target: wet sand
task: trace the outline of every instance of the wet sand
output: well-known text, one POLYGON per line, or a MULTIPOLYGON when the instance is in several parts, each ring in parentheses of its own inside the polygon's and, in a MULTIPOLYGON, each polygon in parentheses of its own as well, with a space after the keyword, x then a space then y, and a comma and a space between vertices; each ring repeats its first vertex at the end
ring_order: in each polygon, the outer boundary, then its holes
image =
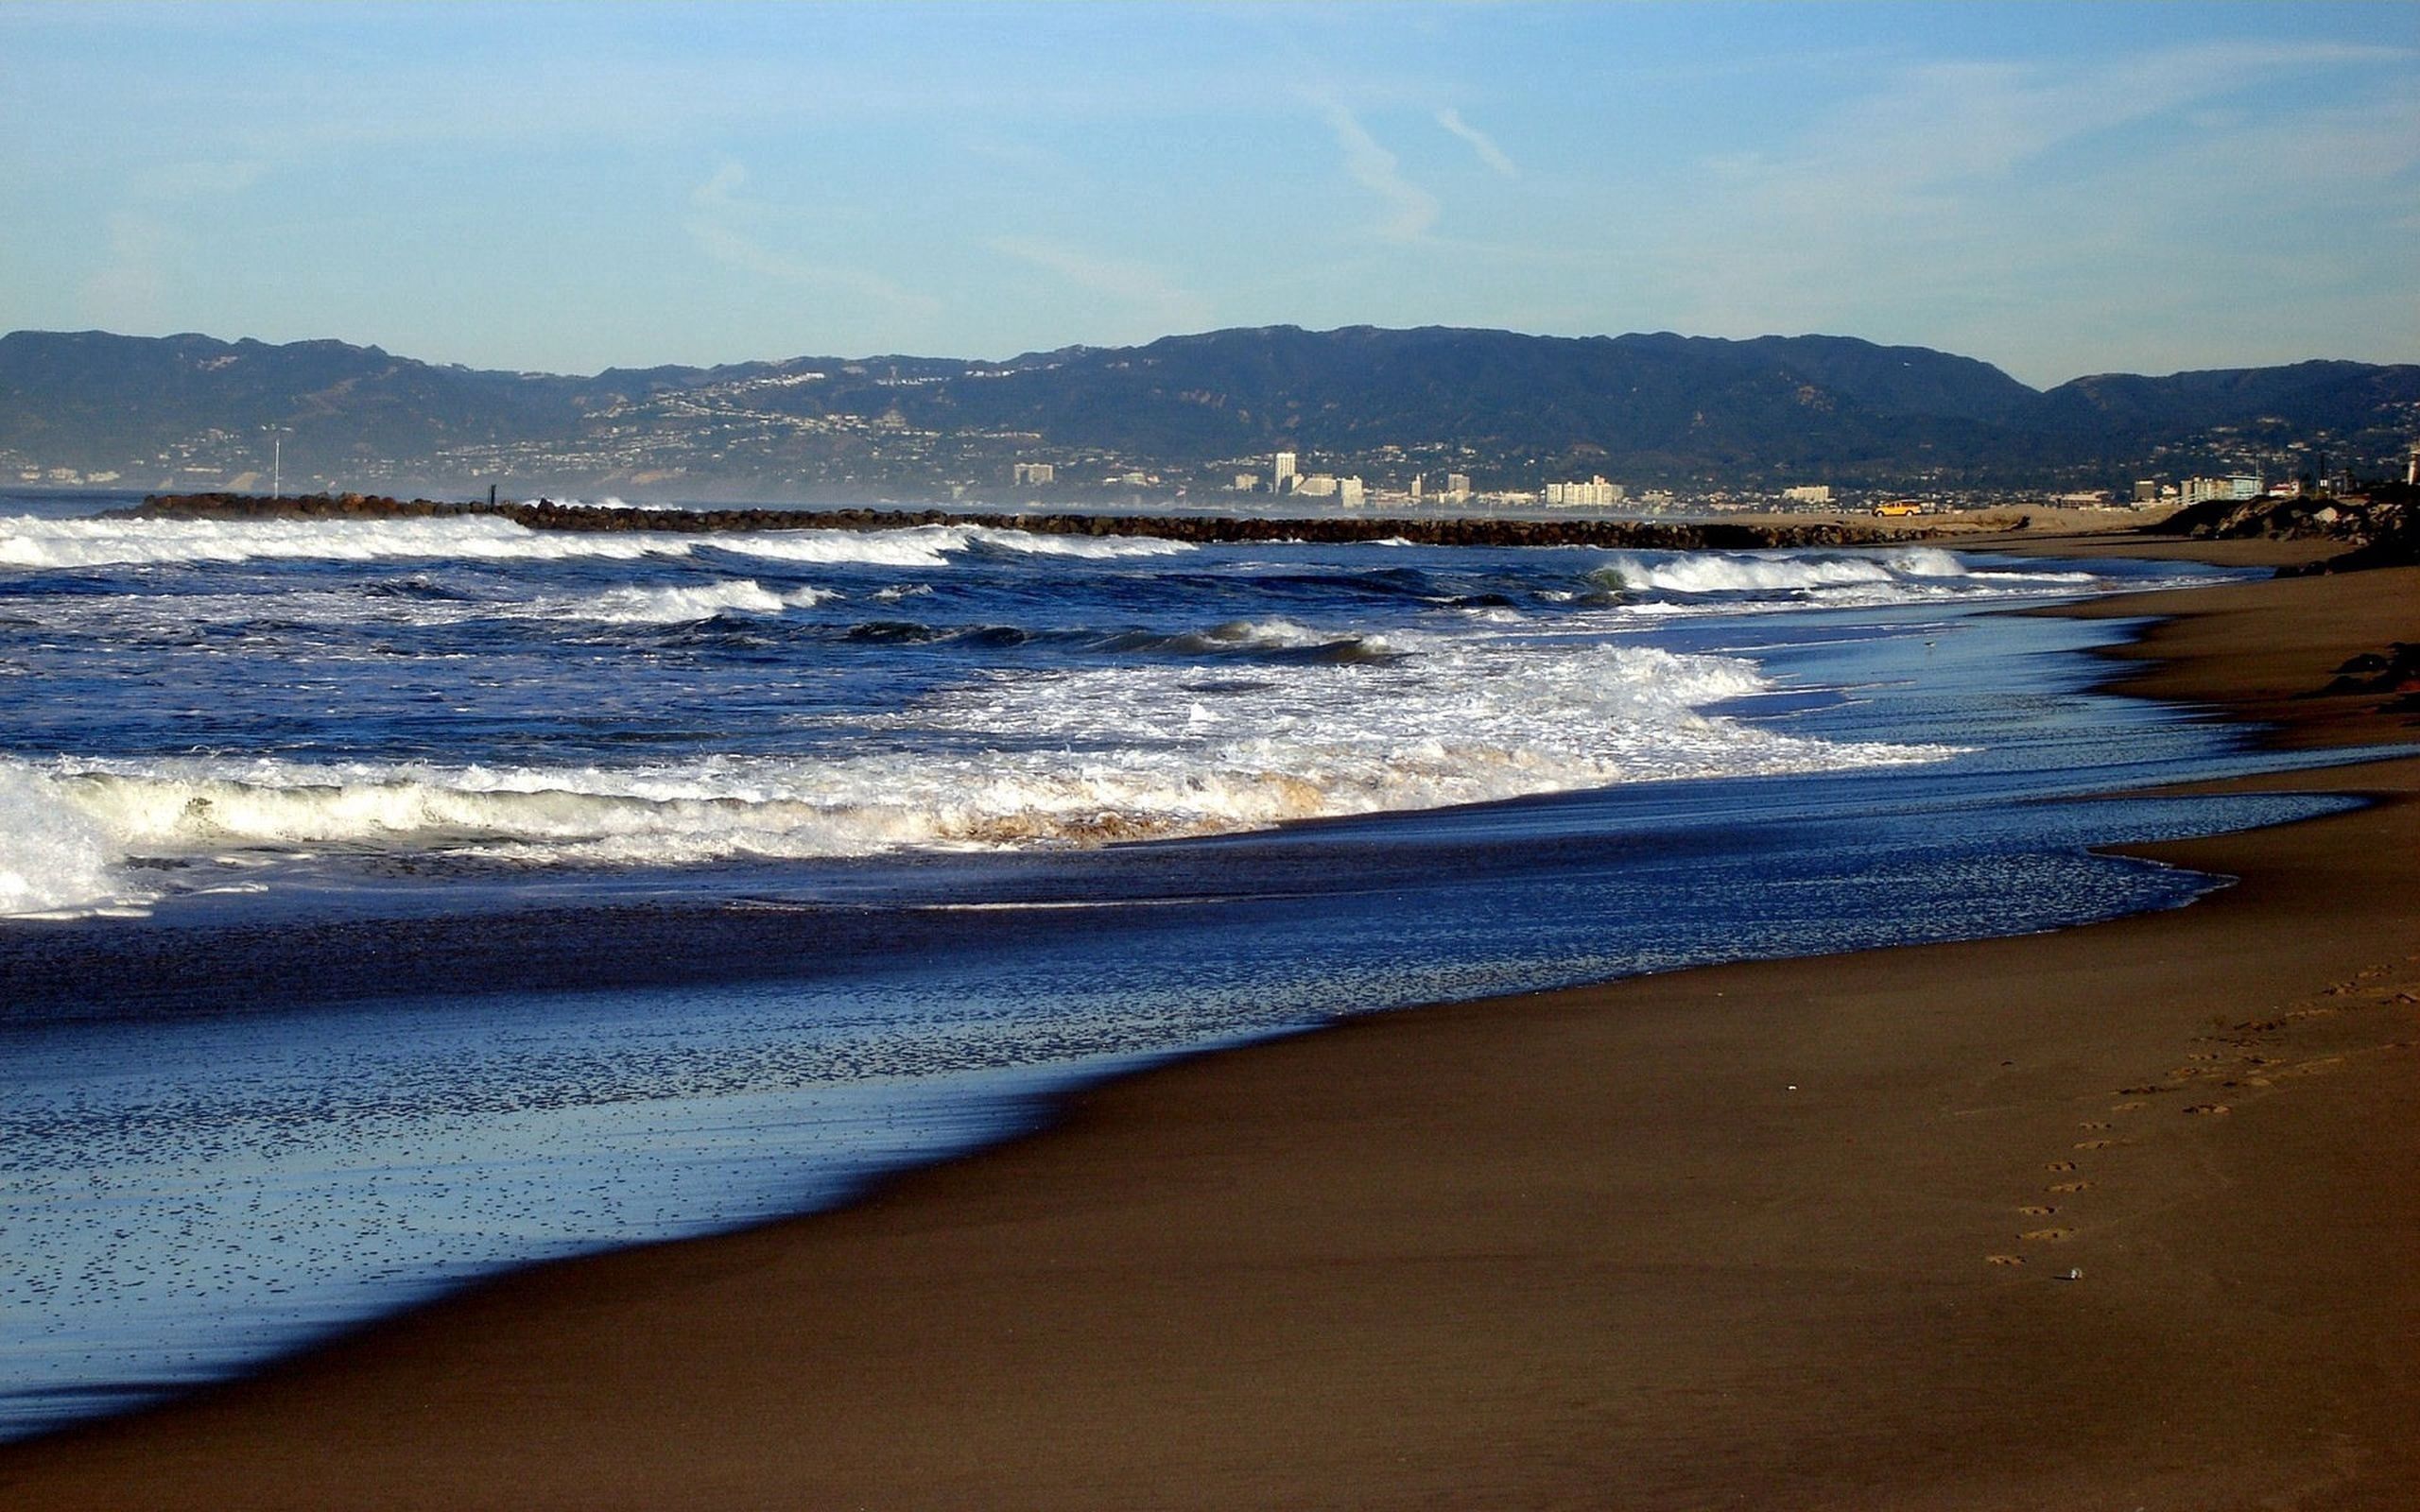
MULTIPOLYGON (((2420 758, 2244 783, 2383 795, 2359 813, 2140 852, 2243 880, 2194 907, 2051 935, 1704 970, 1560 993, 1396 1013, 1165 1069, 1084 1094, 1050 1132, 894 1182, 850 1211, 528 1270, 182 1404, 0 1451, 0 1503, 12 1507, 2409 1507, 2420 1472, 2420 758)), ((2370 696, 2308 698, 2349 655, 2420 635, 2420 569, 2199 590, 2086 612, 2170 615, 2130 651, 2130 686, 2289 723, 2294 742, 2415 738, 2420 729, 2370 696)))

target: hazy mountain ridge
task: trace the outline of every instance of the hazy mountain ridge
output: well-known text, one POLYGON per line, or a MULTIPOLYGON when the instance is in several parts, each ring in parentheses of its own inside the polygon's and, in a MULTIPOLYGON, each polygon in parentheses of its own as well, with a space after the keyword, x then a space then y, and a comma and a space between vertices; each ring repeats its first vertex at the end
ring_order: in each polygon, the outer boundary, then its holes
POLYGON ((997 363, 908 356, 803 357, 719 366, 613 369, 592 376, 505 372, 428 364, 350 344, 20 331, 0 338, 0 465, 120 473, 131 487, 188 486, 262 469, 274 435, 292 483, 471 490, 492 480, 520 489, 657 488, 675 493, 838 494, 958 484, 998 489, 1011 460, 1059 461, 1067 488, 1138 468, 1201 486, 1230 481, 1219 465, 1289 446, 1305 454, 1305 470, 1469 472, 1486 488, 1599 472, 1631 483, 1755 488, 1789 481, 2104 486, 2135 472, 2326 457, 2377 470, 2395 464, 2420 423, 2420 368, 2327 361, 2159 376, 2092 375, 2040 392, 1976 358, 1836 336, 1533 336, 1489 330, 1272 327, 1175 335, 1132 348, 1073 347, 997 363))

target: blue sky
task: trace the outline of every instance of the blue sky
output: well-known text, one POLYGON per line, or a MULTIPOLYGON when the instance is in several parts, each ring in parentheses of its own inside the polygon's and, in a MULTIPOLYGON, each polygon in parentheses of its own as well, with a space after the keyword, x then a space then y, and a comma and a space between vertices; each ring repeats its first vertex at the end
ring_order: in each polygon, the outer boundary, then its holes
POLYGON ((2420 3, 2351 5, 992 6, 0 6, 0 326, 360 340, 429 360, 544 369, 890 352, 982 356, 1233 325, 1459 324, 1557 334, 1830 332, 1964 352, 2042 386, 2087 372, 2259 364, 2319 356, 2420 361, 2420 3))

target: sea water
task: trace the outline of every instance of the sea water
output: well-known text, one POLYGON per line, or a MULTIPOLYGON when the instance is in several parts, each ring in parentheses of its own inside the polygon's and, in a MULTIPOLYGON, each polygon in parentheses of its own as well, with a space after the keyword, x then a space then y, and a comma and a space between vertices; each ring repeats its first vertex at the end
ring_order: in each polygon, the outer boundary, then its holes
POLYGON ((2317 799, 2052 801, 2268 765, 2231 726, 2091 691, 2118 626, 2002 614, 2013 607, 2220 578, 2200 566, 2020 561, 1918 548, 1692 555, 1066 539, 967 525, 716 535, 537 533, 494 518, 247 523, 104 518, 95 504, 0 498, 0 1435, 30 1433, 209 1380, 502 1266, 830 1205, 889 1171, 1031 1125, 1059 1089, 1160 1057, 1309 1027, 1341 1012, 1574 983, 1695 963, 2033 930, 2186 902, 2217 881, 2086 849, 2315 813, 2317 799))

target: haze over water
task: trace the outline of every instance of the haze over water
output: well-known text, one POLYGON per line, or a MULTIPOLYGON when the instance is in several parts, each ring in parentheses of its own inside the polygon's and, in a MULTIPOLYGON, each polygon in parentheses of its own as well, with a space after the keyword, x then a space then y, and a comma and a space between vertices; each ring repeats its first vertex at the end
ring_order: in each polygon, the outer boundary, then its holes
POLYGON ((2256 765, 2236 733, 2085 691, 2109 627, 1984 615, 1995 609, 2213 576, 2207 568, 1973 559, 1932 549, 1690 556, 1068 539, 965 526, 716 536, 538 534, 493 518, 326 523, 137 522, 0 498, 0 1226, 6 1226, 0 1431, 23 1432, 218 1374, 488 1269, 598 1246, 703 1230, 836 1200, 877 1172, 1017 1127, 1053 1087, 1167 1054, 1310 1025, 1341 1011, 1562 984, 1702 961, 2031 929, 2185 901, 2209 882, 2083 848, 2303 813, 2302 801, 2019 803, 2256 765))

